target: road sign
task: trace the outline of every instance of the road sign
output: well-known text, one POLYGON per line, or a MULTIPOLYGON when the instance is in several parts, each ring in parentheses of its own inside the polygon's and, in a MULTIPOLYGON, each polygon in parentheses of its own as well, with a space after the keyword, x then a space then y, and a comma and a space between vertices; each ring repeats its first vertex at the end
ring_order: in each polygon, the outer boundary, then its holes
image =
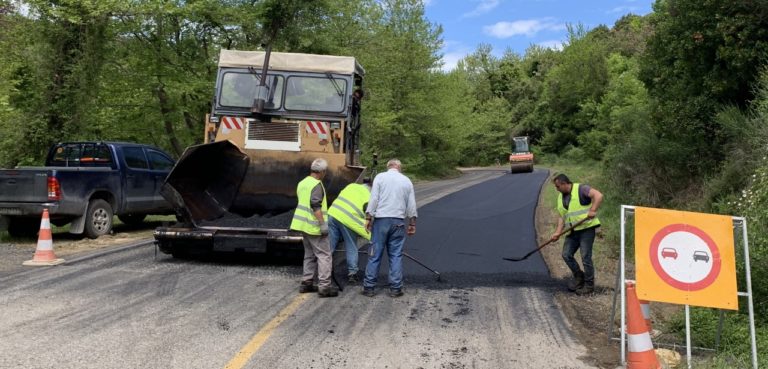
POLYGON ((738 307, 732 218, 727 216, 637 207, 635 221, 635 251, 637 290, 640 299, 681 304, 736 310, 738 307))

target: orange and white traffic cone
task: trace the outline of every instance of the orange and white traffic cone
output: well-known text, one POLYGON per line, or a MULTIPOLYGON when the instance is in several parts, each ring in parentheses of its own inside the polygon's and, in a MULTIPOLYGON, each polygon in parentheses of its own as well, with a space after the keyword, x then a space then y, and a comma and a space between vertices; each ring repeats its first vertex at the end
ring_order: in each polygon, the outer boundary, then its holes
POLYGON ((627 311, 628 325, 627 330, 628 344, 627 369, 660 369, 661 366, 656 356, 647 324, 643 316, 642 310, 637 296, 634 283, 629 281, 626 283, 627 291, 627 311))
POLYGON ((650 315, 650 310, 649 301, 643 300, 639 300, 639 302, 644 320, 649 332, 652 332, 652 327, 650 315))
POLYGON ((650 314, 651 314, 649 301, 643 300, 639 300, 644 320, 652 338, 656 338, 660 333, 660 331, 653 329, 650 314))
POLYGON ((25 261, 22 265, 29 266, 51 266, 60 264, 64 262, 64 259, 56 258, 53 249, 52 237, 49 213, 47 209, 44 209, 42 216, 41 224, 38 239, 36 250, 32 260, 25 261))

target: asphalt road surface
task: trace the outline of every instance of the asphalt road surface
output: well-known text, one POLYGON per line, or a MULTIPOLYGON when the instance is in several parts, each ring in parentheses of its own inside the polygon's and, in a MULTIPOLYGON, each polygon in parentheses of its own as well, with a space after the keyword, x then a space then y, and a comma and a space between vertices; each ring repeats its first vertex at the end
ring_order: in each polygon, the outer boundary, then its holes
POLYGON ((359 294, 360 286, 348 286, 338 298, 320 299, 316 295, 296 293, 302 268, 295 259, 271 257, 240 259, 177 260, 161 253, 156 259, 152 245, 136 247, 51 268, 29 270, 0 278, 0 368, 590 368, 585 348, 575 340, 551 296, 561 283, 551 280, 539 254, 521 263, 504 262, 500 257, 524 254, 535 246, 533 215, 545 171, 512 175, 499 171, 473 171, 453 180, 417 186, 420 217, 416 236, 406 240, 406 251, 442 274, 441 282, 419 265, 405 259, 405 296, 395 299, 387 297, 385 270, 380 279, 380 293, 371 298, 359 294))

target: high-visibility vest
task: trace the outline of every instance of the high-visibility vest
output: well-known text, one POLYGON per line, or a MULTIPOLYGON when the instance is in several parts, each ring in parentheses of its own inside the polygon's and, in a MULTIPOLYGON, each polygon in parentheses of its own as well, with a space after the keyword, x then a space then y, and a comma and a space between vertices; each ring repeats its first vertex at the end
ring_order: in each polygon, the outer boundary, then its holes
POLYGON ((365 239, 370 240, 371 236, 365 229, 365 216, 363 207, 370 200, 370 189, 366 186, 361 184, 353 183, 343 189, 328 210, 328 214, 348 228, 365 239))
MULTIPOLYGON (((585 205, 581 205, 579 198, 579 183, 573 183, 572 186, 569 205, 567 210, 563 205, 563 194, 560 193, 557 200, 557 209, 563 219, 565 226, 569 227, 581 220, 587 218, 591 204, 585 205)), ((596 217, 587 221, 586 221, 574 229, 577 230, 581 230, 597 226, 601 224, 598 218, 596 217)))
POLYGON ((321 181, 311 176, 308 176, 298 184, 297 189, 298 204, 293 217, 290 229, 303 232, 312 235, 321 235, 320 224, 311 208, 310 203, 312 192, 316 185, 320 184, 323 188, 322 212, 324 221, 327 222, 327 207, 325 191, 321 181))

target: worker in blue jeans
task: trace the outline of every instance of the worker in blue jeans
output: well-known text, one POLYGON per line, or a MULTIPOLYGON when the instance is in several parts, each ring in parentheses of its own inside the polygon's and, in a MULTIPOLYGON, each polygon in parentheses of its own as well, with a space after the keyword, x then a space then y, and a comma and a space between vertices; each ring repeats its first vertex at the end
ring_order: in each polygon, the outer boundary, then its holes
POLYGON ((372 240, 372 245, 366 270, 362 294, 369 297, 374 296, 381 261, 385 250, 389 259, 389 296, 394 297, 399 297, 403 295, 402 286, 402 259, 405 236, 415 234, 417 213, 414 188, 410 179, 401 173, 401 162, 396 159, 391 159, 387 164, 388 171, 377 175, 374 180, 369 203, 366 212, 366 229, 371 230, 372 240))
POLYGON ((329 236, 331 251, 334 252, 340 241, 345 244, 348 279, 348 283, 356 283, 358 270, 358 252, 357 241, 359 237, 367 240, 371 240, 370 231, 365 228, 365 210, 369 201, 371 189, 367 184, 351 183, 343 189, 328 210, 329 236))

